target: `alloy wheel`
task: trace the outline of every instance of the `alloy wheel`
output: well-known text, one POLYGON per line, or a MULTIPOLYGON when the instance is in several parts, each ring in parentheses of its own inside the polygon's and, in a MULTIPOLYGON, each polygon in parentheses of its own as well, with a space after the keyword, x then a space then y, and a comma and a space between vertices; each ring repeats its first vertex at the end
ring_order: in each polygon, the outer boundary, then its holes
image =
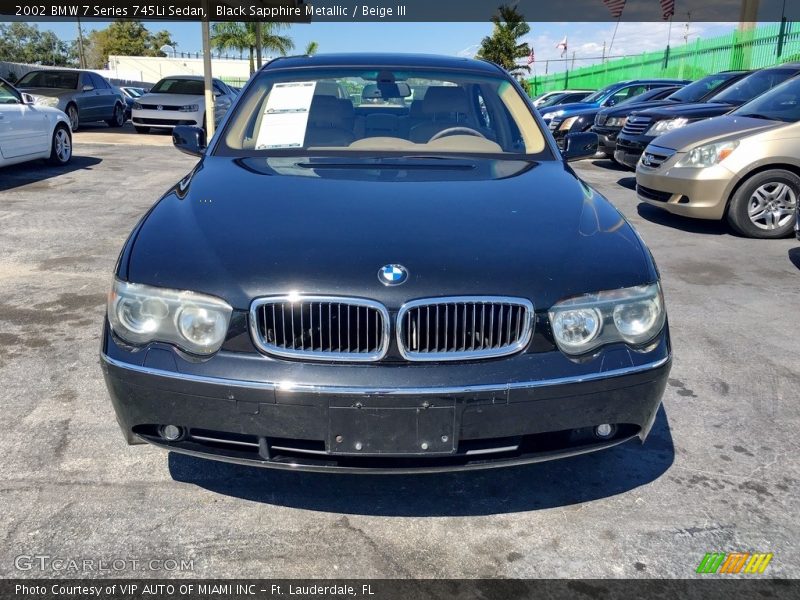
POLYGON ((767 182, 756 189, 752 194, 748 203, 748 214, 751 221, 756 227, 766 230, 775 230, 787 224, 794 216, 797 205, 797 198, 794 190, 784 182, 767 182))
POLYGON ((55 134, 55 153, 60 163, 65 163, 71 158, 71 141, 68 133, 64 128, 59 128, 55 134))
POLYGON ((76 131, 79 126, 79 117, 78 112, 76 107, 70 106, 68 109, 67 113, 72 131, 76 131))

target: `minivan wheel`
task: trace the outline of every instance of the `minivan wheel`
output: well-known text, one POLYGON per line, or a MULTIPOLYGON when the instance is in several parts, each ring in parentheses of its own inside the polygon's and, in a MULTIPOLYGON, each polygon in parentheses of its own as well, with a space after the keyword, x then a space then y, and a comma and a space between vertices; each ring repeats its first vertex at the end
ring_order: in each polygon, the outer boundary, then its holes
POLYGON ((70 132, 65 124, 58 124, 54 131, 51 143, 51 152, 48 159, 51 164, 58 165, 64 165, 69 162, 72 156, 72 144, 70 132))
POLYGON ((108 127, 117 128, 124 126, 125 117, 124 110, 122 106, 116 103, 111 119, 107 120, 108 127))
POLYGON ((67 108, 66 113, 68 117, 70 122, 70 126, 73 132, 77 131, 79 127, 79 113, 76 105, 70 104, 67 108))
POLYGON ((786 237, 792 233, 796 217, 797 200, 800 195, 800 177, 789 171, 781 169, 774 169, 758 173, 743 183, 732 197, 727 213, 728 222, 739 233, 749 237, 771 239, 786 237))

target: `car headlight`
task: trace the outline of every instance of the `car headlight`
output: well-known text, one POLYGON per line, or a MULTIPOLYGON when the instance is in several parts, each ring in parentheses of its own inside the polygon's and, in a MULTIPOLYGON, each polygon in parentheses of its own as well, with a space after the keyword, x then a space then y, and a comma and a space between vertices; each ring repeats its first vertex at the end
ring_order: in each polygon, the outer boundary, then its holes
POLYGON ((572 298, 555 304, 549 312, 550 322, 556 343, 561 351, 570 355, 579 355, 606 344, 620 342, 638 346, 650 341, 662 330, 666 316, 659 283, 600 292, 572 298))
POLYGON ((624 127, 627 121, 627 117, 612 117, 606 121, 605 125, 609 127, 624 127))
POLYGON ((657 136, 682 127, 688 123, 688 119, 684 118, 673 118, 675 119, 660 120, 656 122, 650 127, 646 133, 649 136, 657 136))
POLYGON ((574 117, 570 117, 564 120, 559 126, 559 130, 569 130, 575 122, 581 118, 575 115, 574 117))
POLYGON ((142 105, 138 102, 134 102, 132 106, 132 108, 138 110, 142 110, 142 105))
POLYGON ((699 146, 691 150, 684 156, 676 162, 675 167, 689 167, 702 168, 716 165, 729 156, 736 148, 740 143, 737 141, 730 141, 708 144, 699 146))
POLYGON ((565 113, 562 109, 557 111, 547 112, 542 115, 542 119, 550 120, 556 117, 560 116, 565 113))
POLYGON ((132 344, 139 345, 157 341, 174 344, 190 353, 202 355, 214 354, 220 348, 225 338, 233 308, 220 298, 188 291, 182 291, 125 282, 115 279, 108 301, 107 314, 112 330, 122 339, 132 344))
POLYGON ((55 97, 51 97, 37 96, 34 103, 42 106, 55 107, 59 104, 59 98, 55 97))
POLYGON ((181 112, 196 112, 200 109, 198 104, 192 104, 190 105, 184 105, 179 108, 180 113, 181 112))

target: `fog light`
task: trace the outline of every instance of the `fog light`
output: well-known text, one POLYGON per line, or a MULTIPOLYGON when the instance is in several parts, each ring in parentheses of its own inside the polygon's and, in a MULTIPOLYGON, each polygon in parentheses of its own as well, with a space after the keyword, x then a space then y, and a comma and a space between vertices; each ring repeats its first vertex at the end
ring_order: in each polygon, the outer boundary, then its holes
POLYGON ((595 436, 602 438, 607 438, 611 437, 614 432, 614 426, 609 424, 601 424, 595 428, 595 436))
POLYGON ((183 430, 181 427, 173 425, 165 425, 160 428, 160 433, 161 437, 168 441, 176 441, 183 437, 183 430))

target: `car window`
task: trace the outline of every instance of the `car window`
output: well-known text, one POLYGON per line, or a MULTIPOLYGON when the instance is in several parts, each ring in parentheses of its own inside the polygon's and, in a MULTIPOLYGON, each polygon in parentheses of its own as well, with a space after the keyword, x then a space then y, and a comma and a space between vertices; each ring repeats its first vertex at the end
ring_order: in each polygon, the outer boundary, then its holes
POLYGON ((77 89, 78 85, 78 73, 73 71, 32 71, 23 76, 17 83, 17 88, 42 88, 65 89, 77 89))
POLYGON ((20 104, 22 101, 21 97, 17 91, 9 84, 3 80, 0 80, 0 104, 20 104))
POLYGON ((108 85, 102 77, 94 73, 90 73, 89 75, 91 79, 92 84, 97 90, 109 89, 108 85))
POLYGON ((770 90, 762 95, 740 107, 730 114, 734 115, 754 117, 786 122, 795 122, 800 121, 800 78, 794 78, 770 90))
POLYGON ((720 73, 705 77, 689 84, 668 96, 668 99, 680 102, 695 102, 701 99, 736 75, 720 73))
POLYGON ((337 151, 376 151, 398 153, 459 153, 534 155, 545 151, 545 139, 526 101, 512 83, 502 76, 443 71, 403 71, 325 68, 312 70, 263 72, 257 75, 231 115, 221 136, 218 151, 242 155, 333 149, 337 151), (349 91, 349 98, 343 99, 327 94, 334 84, 349 91))
POLYGON ((204 95, 204 81, 197 79, 169 78, 165 78, 156 83, 150 91, 152 93, 164 93, 188 95, 204 95))
POLYGON ((85 86, 90 86, 95 87, 94 82, 93 82, 89 73, 80 73, 80 82, 81 90, 85 86))
POLYGON ((742 104, 750 100, 799 73, 796 69, 766 69, 761 71, 757 71, 749 75, 712 97, 709 102, 720 102, 732 104, 742 104))
POLYGON ((606 102, 606 106, 613 106, 642 93, 648 90, 646 85, 635 85, 623 88, 611 95, 606 102))

